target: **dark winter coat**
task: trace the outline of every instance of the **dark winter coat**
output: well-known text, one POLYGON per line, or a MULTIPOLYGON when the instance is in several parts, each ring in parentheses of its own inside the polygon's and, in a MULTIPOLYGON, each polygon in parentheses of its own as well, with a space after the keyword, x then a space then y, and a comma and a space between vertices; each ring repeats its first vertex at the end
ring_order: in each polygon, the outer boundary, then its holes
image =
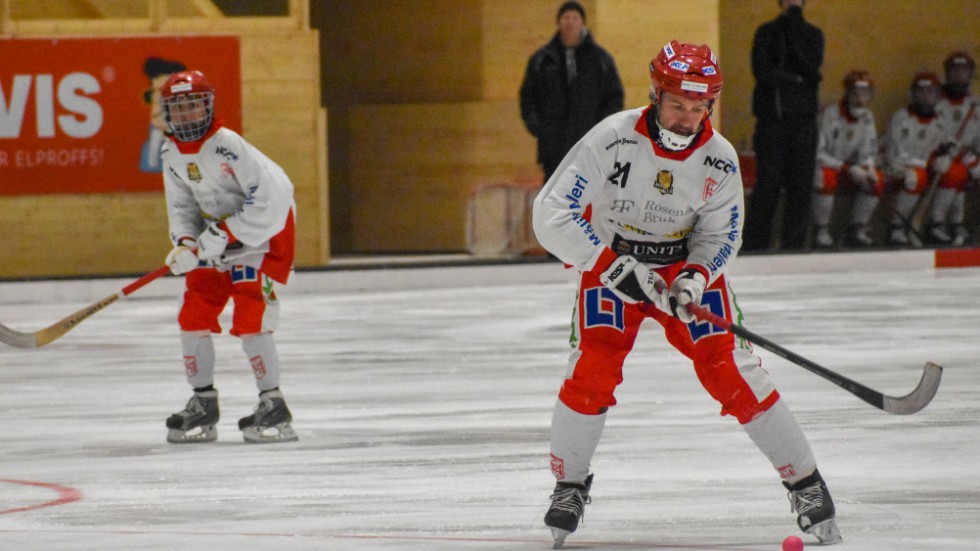
POLYGON ((804 20, 801 11, 782 15, 758 28, 754 37, 751 57, 752 69, 757 83, 753 95, 752 112, 760 121, 815 116, 819 110, 818 87, 822 78, 821 70, 824 54, 824 36, 820 29, 804 20))
POLYGON ((565 49, 557 32, 551 41, 533 54, 529 60, 520 92, 520 104, 521 116, 528 131, 538 139, 538 161, 544 165, 546 178, 550 174, 576 142, 597 123, 608 115, 621 111, 624 103, 624 89, 612 56, 592 39, 591 34, 586 34, 575 52, 576 76, 571 83, 566 83, 565 49))

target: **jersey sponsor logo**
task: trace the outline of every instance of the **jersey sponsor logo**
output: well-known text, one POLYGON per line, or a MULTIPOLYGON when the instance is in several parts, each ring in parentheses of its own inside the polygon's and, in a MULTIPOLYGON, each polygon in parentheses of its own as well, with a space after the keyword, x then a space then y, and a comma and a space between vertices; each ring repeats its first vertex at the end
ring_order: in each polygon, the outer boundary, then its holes
POLYGON ((611 247, 618 255, 631 255, 641 262, 662 265, 667 265, 686 259, 689 253, 686 239, 670 242, 660 242, 638 241, 626 239, 616 233, 611 247))
POLYGON ((642 235, 655 235, 652 233, 632 225, 611 221, 615 223, 619 227, 624 230, 642 235))
POLYGON ((732 173, 737 173, 738 171, 736 163, 732 160, 720 158, 714 158, 710 156, 706 156, 703 165, 715 168, 727 174, 732 173))
POLYGON ((215 151, 216 154, 224 157, 229 160, 237 161, 239 156, 229 149, 223 146, 218 146, 215 151))
POLYGON ((202 176, 199 167, 193 162, 188 162, 187 165, 187 174, 189 179, 196 182, 202 182, 202 176))
POLYGON ((717 181, 711 178, 706 178, 702 195, 702 200, 706 201, 716 193, 719 183, 717 181))
POLYGON ((629 212, 635 204, 635 202, 631 200, 621 200, 617 199, 612 201, 612 206, 611 204, 610 210, 614 212, 623 213, 629 212))
POLYGON ((660 170, 657 174, 652 186, 659 191, 663 195, 671 195, 673 191, 673 175, 671 171, 667 170, 660 170))
POLYGON ((590 222, 583 217, 580 213, 573 213, 572 218, 573 222, 581 227, 584 231, 584 233, 593 245, 598 246, 602 244, 600 239, 595 235, 595 231, 590 222))
POLYGON ((99 81, 90 73, 78 71, 69 73, 59 79, 56 87, 54 74, 18 74, 14 76, 12 86, 5 91, 0 82, 0 138, 20 138, 33 80, 34 110, 36 117, 36 133, 38 138, 54 138, 58 128, 65 136, 76 139, 90 138, 101 130, 103 121, 103 110, 100 104, 90 96, 99 94, 102 90, 99 81), (57 97, 57 106, 68 113, 55 116, 57 97))
POLYGON ((616 140, 605 147, 606 152, 617 145, 634 145, 638 144, 638 141, 625 138, 621 138, 616 140))
POLYGON ((584 289, 584 324, 586 329, 596 327, 608 327, 613 328, 621 332, 624 331, 624 308, 622 300, 610 289, 604 286, 584 289))
POLYGON ((565 197, 565 198, 569 200, 569 207, 572 209, 582 209, 581 205, 578 201, 582 196, 586 185, 588 185, 588 181, 579 175, 575 175, 576 179, 574 186, 565 197))
POLYGON ((738 228, 740 218, 739 211, 737 206, 733 206, 730 211, 731 214, 730 219, 730 231, 728 235, 729 242, 735 243, 739 233, 739 226, 738 228))
POLYGON ((631 167, 631 163, 629 162, 622 164, 619 162, 615 162, 614 167, 614 173, 606 179, 613 184, 618 186, 623 189, 627 186, 626 185, 631 167))

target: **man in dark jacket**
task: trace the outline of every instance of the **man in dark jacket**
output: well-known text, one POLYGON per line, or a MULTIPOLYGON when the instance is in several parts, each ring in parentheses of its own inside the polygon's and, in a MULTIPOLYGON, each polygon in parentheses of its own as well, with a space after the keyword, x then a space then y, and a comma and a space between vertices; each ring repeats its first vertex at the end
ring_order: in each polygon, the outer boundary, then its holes
POLYGON ((817 139, 818 90, 824 53, 824 38, 821 29, 803 20, 804 0, 778 0, 782 11, 780 16, 758 28, 754 37, 751 62, 756 84, 753 95, 753 113, 757 119, 753 140, 757 167, 757 180, 749 201, 743 236, 743 250, 765 250, 769 246, 774 215, 781 191, 785 191, 781 243, 783 249, 803 249, 809 218, 817 139))
POLYGON ((624 103, 624 89, 614 62, 610 54, 595 42, 585 26, 585 11, 580 3, 571 1, 563 3, 558 12, 557 23, 558 30, 551 41, 531 56, 520 90, 520 106, 522 119, 529 132, 538 139, 537 161, 543 168, 545 182, 549 179, 565 155, 578 140, 597 123, 607 116, 622 110, 624 103))

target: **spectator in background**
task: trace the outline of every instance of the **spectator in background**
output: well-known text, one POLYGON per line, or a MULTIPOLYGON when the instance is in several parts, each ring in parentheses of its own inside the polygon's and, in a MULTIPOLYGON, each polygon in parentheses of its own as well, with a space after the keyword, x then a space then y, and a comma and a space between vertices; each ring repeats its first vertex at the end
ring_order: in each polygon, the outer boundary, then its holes
POLYGON ((867 231, 867 225, 877 205, 884 186, 884 175, 876 166, 875 158, 878 151, 877 129, 870 106, 874 93, 874 82, 866 70, 851 70, 843 80, 844 96, 839 102, 826 107, 820 114, 817 154, 817 168, 814 174, 813 217, 815 230, 814 243, 817 248, 829 248, 835 244, 828 227, 838 186, 850 188, 857 192, 845 241, 846 246, 862 247, 872 245, 873 241, 867 231))
POLYGON ((966 51, 958 51, 950 54, 943 63, 945 80, 942 89, 943 94, 937 105, 937 112, 945 130, 947 139, 952 146, 945 154, 936 157, 935 166, 938 177, 938 186, 931 207, 931 222, 927 235, 936 244, 962 245, 969 237, 964 221, 965 215, 965 190, 969 181, 980 178, 980 168, 976 152, 970 146, 980 147, 980 109, 977 98, 971 95, 970 88, 975 69, 975 61, 966 51))
POLYGON ((782 11, 779 17, 759 27, 754 36, 751 62, 756 84, 753 95, 753 113, 757 120, 752 142, 756 156, 757 180, 750 198, 745 225, 743 251, 766 250, 770 244, 773 219, 781 191, 785 193, 781 245, 783 249, 801 249, 804 245, 810 211, 811 185, 814 171, 817 136, 818 90, 824 53, 824 37, 820 29, 804 20, 803 11, 805 0, 778 0, 782 11))
POLYGON ((557 17, 557 31, 552 40, 532 55, 528 63, 520 91, 520 108, 523 121, 529 132, 538 139, 537 161, 544 169, 544 181, 548 180, 568 151, 592 127, 607 116, 622 110, 624 103, 624 90, 614 61, 610 54, 595 42, 585 25, 586 19, 585 10, 579 2, 569 1, 560 6, 557 17))
POLYGON ((938 75, 931 72, 920 72, 913 77, 910 87, 910 102, 908 106, 895 112, 891 118, 885 135, 884 168, 889 177, 897 186, 899 191, 893 204, 888 243, 895 246, 922 245, 917 235, 908 231, 914 209, 929 184, 934 154, 944 140, 945 132, 937 116, 936 107, 939 98, 940 82, 938 75))

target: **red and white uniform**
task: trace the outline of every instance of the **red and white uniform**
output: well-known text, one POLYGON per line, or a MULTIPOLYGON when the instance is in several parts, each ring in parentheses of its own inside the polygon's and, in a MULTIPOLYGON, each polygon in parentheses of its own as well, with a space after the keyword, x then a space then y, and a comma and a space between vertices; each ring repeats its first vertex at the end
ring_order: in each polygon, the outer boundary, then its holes
POLYGON ((936 107, 937 114, 946 131, 946 139, 959 144, 949 167, 941 176, 938 183, 938 190, 930 209, 932 223, 941 225, 947 222, 956 227, 963 227, 965 216, 965 189, 971 181, 980 180, 980 103, 980 99, 968 94, 958 100, 945 96, 940 99, 936 107))
POLYGON ((246 335, 274 330, 278 305, 264 276, 285 284, 292 270, 295 247, 295 208, 292 183, 281 168, 235 132, 216 123, 202 139, 192 142, 169 141, 162 149, 163 171, 171 238, 175 245, 183 238, 196 239, 209 223, 220 221, 220 227, 229 234, 229 242, 226 252, 229 262, 217 268, 198 268, 187 273, 187 289, 179 319, 182 331, 220 331, 217 318, 229 298, 234 298, 236 306, 231 334, 246 335))
POLYGON ((676 153, 661 148, 650 138, 651 107, 621 112, 602 121, 573 148, 534 201, 534 229, 541 244, 561 260, 582 271, 573 331, 573 348, 560 400, 578 413, 596 414, 615 404, 614 389, 622 380, 622 363, 632 347, 641 322, 651 316, 665 328, 669 342, 694 361, 694 367, 705 388, 722 404, 723 411, 746 423, 778 399, 778 394, 747 345, 708 323, 686 324, 652 307, 622 302, 597 279, 618 255, 628 254, 657 269, 669 284, 685 265, 700 270, 709 282, 701 303, 729 320, 738 315, 724 276, 740 246, 744 213, 742 189, 736 152, 730 143, 713 130, 709 120, 691 148, 676 153))
POLYGON ((885 136, 885 169, 889 176, 899 181, 905 190, 916 195, 921 194, 928 184, 927 168, 934 151, 945 141, 946 132, 938 116, 922 117, 907 107, 895 112, 890 120, 885 136))

